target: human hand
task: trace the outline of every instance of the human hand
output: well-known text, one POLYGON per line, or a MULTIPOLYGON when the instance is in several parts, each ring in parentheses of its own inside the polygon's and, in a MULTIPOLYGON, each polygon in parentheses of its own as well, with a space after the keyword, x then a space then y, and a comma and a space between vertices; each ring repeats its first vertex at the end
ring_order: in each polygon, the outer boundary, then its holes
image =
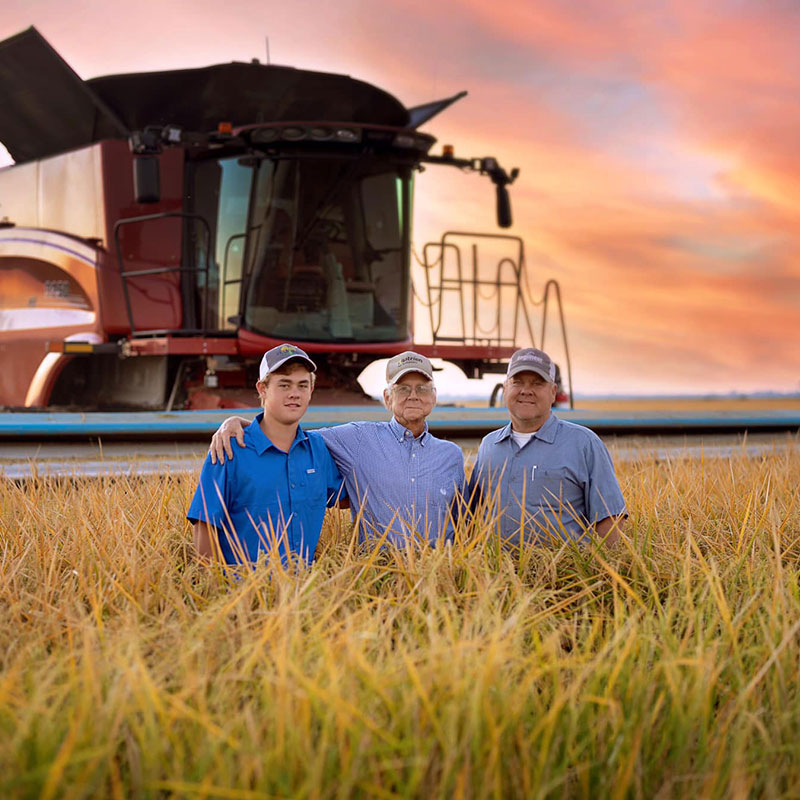
POLYGON ((225 420, 217 431, 213 435, 209 449, 209 453, 212 464, 224 463, 225 457, 233 459, 233 450, 231 444, 231 438, 235 438, 240 447, 245 447, 244 438, 244 426, 249 424, 249 420, 241 417, 230 417, 225 420))

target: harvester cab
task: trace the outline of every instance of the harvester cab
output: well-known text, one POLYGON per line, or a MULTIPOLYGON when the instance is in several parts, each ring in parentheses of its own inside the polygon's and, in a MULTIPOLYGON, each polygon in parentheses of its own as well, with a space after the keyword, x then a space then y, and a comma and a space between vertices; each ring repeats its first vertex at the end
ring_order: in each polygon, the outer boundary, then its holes
POLYGON ((466 93, 409 110, 384 90, 347 77, 255 63, 234 63, 189 70, 107 76, 83 82, 33 28, 0 44, 0 86, 9 99, 0 116, 0 138, 17 164, 0 172, 0 352, 20 365, 0 378, 0 406, 231 407, 251 404, 255 367, 262 352, 282 340, 301 344, 320 364, 320 387, 334 403, 362 394, 356 377, 369 362, 411 347, 455 362, 471 376, 501 370, 514 347, 534 340, 525 294, 522 242, 510 270, 504 258, 494 276, 481 276, 473 253, 472 272, 464 268, 452 234, 425 252, 418 296, 431 315, 424 338, 414 329, 411 231, 413 177, 426 164, 445 164, 487 175, 496 188, 498 225, 512 224, 508 188, 518 170, 504 171, 494 158, 460 159, 450 149, 433 156, 434 137, 417 129, 466 93), (486 336, 478 297, 496 288, 497 326, 486 336), (501 296, 510 286, 517 292, 511 303, 514 330, 502 329, 501 296), (452 319, 462 319, 460 331, 448 330, 452 319), (457 276, 449 263, 457 252, 457 276))

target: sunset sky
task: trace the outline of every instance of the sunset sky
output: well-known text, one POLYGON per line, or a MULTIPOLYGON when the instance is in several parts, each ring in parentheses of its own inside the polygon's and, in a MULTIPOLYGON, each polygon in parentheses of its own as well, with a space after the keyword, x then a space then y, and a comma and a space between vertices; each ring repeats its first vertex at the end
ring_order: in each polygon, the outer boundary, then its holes
MULTIPOLYGON (((464 156, 496 155, 504 166, 522 170, 511 190, 515 223, 511 231, 525 239, 533 292, 538 296, 547 278, 557 278, 563 291, 576 388, 579 393, 697 393, 743 391, 800 392, 800 3, 781 0, 654 1, 476 0, 340 0, 151 2, 4 0, 0 17, 0 39, 34 25, 83 78, 120 72, 178 68, 265 57, 265 36, 273 63, 348 74, 378 84, 410 107, 467 89, 470 95, 423 128, 464 156)), ((417 249, 449 228, 494 231, 494 190, 487 179, 432 166, 417 179, 414 238, 417 249)))

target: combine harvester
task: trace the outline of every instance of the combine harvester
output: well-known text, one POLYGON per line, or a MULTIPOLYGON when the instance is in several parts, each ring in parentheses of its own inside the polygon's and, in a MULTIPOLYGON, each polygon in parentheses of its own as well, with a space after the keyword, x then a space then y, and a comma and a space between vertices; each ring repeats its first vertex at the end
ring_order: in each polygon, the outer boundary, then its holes
MULTIPOLYGON (((573 395, 560 294, 555 281, 546 282, 539 338, 535 341, 522 240, 511 236, 451 232, 422 249, 421 280, 413 286, 411 233, 413 178, 426 165, 444 165, 487 176, 495 186, 498 226, 512 224, 508 188, 518 171, 506 172, 494 158, 458 159, 450 146, 433 156, 434 138, 418 129, 466 93, 409 109, 385 91, 348 77, 256 63, 233 63, 188 70, 106 76, 84 82, 33 28, 0 43, 0 139, 16 163, 0 171, 0 359, 0 437, 207 435, 232 408, 253 407, 258 360, 263 352, 283 340, 299 344, 321 366, 310 426, 385 415, 362 391, 356 379, 368 363, 409 348, 454 363, 470 378, 502 372, 516 347, 542 344, 549 299, 557 305, 570 392, 559 395, 563 405, 573 395), (413 323, 414 294, 428 313, 413 323)), ((478 433, 504 423, 502 409, 438 409, 431 422, 434 429, 478 433)), ((669 418, 637 420, 630 415, 597 415, 566 408, 562 413, 598 429, 670 426, 669 418)))

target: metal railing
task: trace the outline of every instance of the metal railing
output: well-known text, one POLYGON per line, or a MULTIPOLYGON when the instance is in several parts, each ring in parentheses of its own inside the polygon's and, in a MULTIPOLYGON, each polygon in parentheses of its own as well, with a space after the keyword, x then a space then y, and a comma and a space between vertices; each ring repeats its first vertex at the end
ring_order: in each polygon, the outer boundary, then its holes
POLYGON ((556 280, 548 279, 539 301, 534 298, 529 286, 523 239, 510 235, 447 231, 438 242, 425 243, 421 263, 425 276, 427 302, 417 296, 428 311, 433 344, 462 344, 466 346, 490 346, 516 348, 523 346, 521 339, 526 333, 532 347, 544 348, 551 297, 557 308, 562 337, 571 407, 573 403, 572 371, 560 287, 556 280), (491 278, 482 277, 477 239, 515 244, 516 256, 499 258, 491 278), (538 345, 534 333, 532 307, 542 306, 541 324, 538 345), (465 263, 460 244, 452 240, 465 239, 470 246, 471 257, 469 265, 465 263), (480 323, 489 316, 493 323, 487 328, 480 323), (451 331, 443 333, 443 325, 451 325, 451 331), (467 311, 467 306, 471 307, 471 318, 467 311))

